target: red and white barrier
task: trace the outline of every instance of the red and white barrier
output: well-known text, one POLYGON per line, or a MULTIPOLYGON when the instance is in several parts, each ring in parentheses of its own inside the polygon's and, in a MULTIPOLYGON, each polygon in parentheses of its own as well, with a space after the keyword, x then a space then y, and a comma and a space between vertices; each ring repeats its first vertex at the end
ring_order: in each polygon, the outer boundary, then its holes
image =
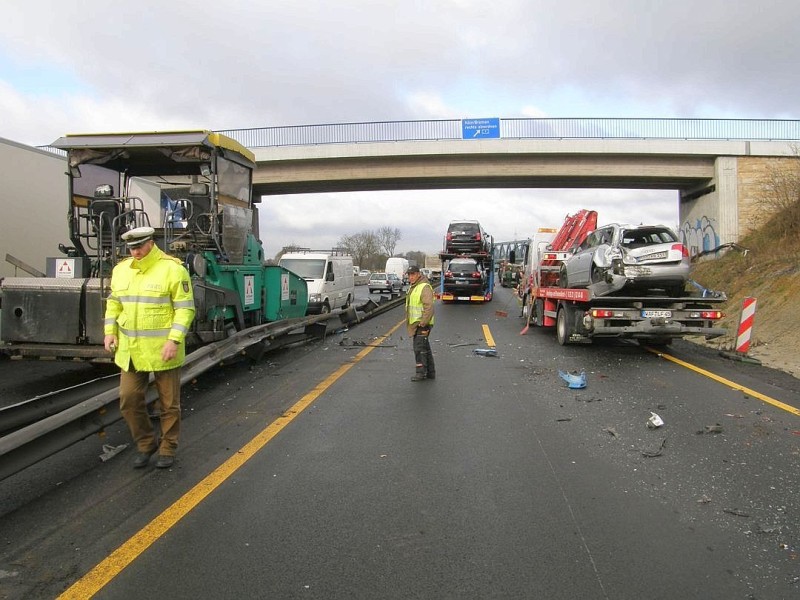
POLYGON ((757 299, 752 297, 745 297, 743 302, 739 326, 737 334, 736 347, 736 352, 744 354, 748 352, 750 345, 750 340, 755 313, 757 299))

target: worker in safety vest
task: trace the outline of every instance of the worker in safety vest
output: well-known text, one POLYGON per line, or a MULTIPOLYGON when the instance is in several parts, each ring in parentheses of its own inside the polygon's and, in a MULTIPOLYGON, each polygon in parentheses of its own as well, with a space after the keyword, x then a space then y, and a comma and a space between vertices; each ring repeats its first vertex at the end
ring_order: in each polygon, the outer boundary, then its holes
POLYGON ((143 468, 148 464, 152 454, 159 451, 156 467, 167 468, 173 465, 180 429, 180 373, 185 357, 185 338, 194 317, 195 309, 189 273, 179 260, 164 253, 155 245, 153 227, 138 227, 121 235, 132 256, 116 264, 112 272, 111 293, 108 297, 104 323, 104 344, 107 351, 114 353, 114 361, 120 368, 120 410, 128 425, 137 448, 133 468, 143 468), (151 371, 153 373, 160 403, 160 440, 158 444, 146 405, 145 396, 151 371))
POLYGON ((407 326, 408 334, 413 338, 413 347, 416 363, 416 371, 411 381, 422 381, 426 379, 435 379, 435 369, 434 360, 429 342, 429 335, 434 322, 434 294, 433 289, 427 278, 420 273, 419 266, 410 266, 407 273, 411 286, 407 292, 406 305, 407 326))

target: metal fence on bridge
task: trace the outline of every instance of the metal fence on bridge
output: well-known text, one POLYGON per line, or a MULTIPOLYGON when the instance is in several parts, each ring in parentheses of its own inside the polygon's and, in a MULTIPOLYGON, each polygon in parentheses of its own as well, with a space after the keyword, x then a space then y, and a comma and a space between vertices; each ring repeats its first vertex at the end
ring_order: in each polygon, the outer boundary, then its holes
MULTIPOLYGON (((506 139, 646 139, 800 141, 800 120, 698 119, 581 118, 513 118, 499 120, 499 137, 506 139)), ((249 148, 348 143, 455 140, 463 139, 462 120, 429 120, 326 124, 222 130, 217 132, 230 136, 249 148)))

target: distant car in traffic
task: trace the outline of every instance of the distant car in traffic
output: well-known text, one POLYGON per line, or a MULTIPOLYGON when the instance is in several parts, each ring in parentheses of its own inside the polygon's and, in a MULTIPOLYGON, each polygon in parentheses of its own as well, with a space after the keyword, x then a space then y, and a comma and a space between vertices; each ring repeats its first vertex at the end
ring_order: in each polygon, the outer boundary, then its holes
POLYGON ((575 288, 587 287, 594 283, 606 281, 610 282, 612 274, 626 277, 627 281, 623 289, 627 292, 642 292, 663 291, 667 296, 676 297, 683 295, 690 271, 690 261, 688 251, 671 229, 662 225, 625 225, 613 223, 597 229, 588 235, 582 244, 560 265, 559 286, 575 288))
POLYGON ((387 278, 390 282, 392 286, 392 291, 401 291, 404 284, 404 281, 397 275, 393 273, 387 273, 387 278))
POLYGON ((396 275, 383 272, 371 273, 368 283, 368 289, 369 293, 373 293, 377 291, 386 291, 390 293, 399 292, 402 287, 402 282, 396 275))

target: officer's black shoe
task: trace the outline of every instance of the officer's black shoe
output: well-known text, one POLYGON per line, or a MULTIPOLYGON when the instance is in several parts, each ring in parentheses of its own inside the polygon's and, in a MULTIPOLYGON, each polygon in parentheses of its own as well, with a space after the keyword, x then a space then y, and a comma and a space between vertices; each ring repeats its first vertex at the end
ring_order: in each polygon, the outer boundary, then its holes
POLYGON ((428 378, 426 379, 430 379, 432 380, 436 378, 436 377, 435 373, 431 372, 429 372, 426 377, 428 378))
POLYGON ((426 379, 427 378, 425 374, 423 373, 418 373, 411 377, 411 381, 417 382, 418 381, 422 381, 426 379))
POLYGON ((155 453, 155 449, 147 452, 137 452, 132 463, 133 468, 137 469, 139 468, 143 468, 148 465, 151 456, 155 453))
POLYGON ((174 462, 174 457, 166 455, 159 455, 158 459, 156 463, 156 468, 168 468, 172 466, 174 462))

